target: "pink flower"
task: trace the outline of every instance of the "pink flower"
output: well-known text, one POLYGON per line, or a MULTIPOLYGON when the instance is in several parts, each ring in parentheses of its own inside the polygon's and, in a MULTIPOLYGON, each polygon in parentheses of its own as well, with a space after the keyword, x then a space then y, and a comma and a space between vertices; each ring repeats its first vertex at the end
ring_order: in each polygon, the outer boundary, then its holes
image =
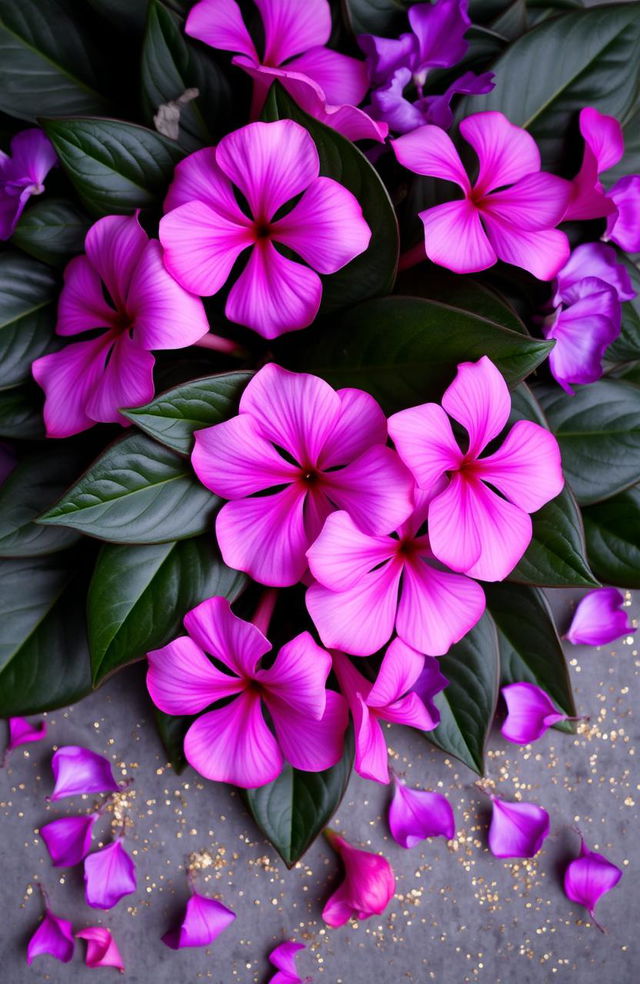
POLYGON ((398 528, 397 536, 373 535, 360 531, 346 511, 329 516, 320 535, 307 553, 311 571, 317 582, 307 591, 306 604, 325 646, 360 656, 370 655, 379 650, 391 637, 394 627, 400 639, 413 649, 432 656, 442 655, 477 623, 485 608, 484 592, 477 583, 463 576, 444 571, 435 566, 429 534, 419 534, 427 515, 429 497, 422 494, 415 512, 398 528))
POLYGON ((45 738, 47 733, 46 721, 42 721, 34 726, 23 717, 13 717, 8 719, 9 739, 5 751, 5 756, 11 751, 23 744, 29 743, 41 740, 45 738))
POLYGON ((49 140, 40 129, 29 129, 19 133, 11 139, 10 156, 0 150, 0 240, 6 240, 11 236, 29 198, 33 195, 40 195, 44 190, 44 180, 51 169, 57 162, 57 156, 49 140))
POLYGON ((169 948, 176 949, 209 945, 236 919, 236 914, 217 900, 194 893, 187 903, 184 917, 180 927, 169 931, 162 936, 162 940, 169 948))
POLYGON ((386 533, 406 517, 412 508, 413 480, 394 452, 386 446, 387 430, 385 417, 374 399, 359 389, 333 390, 326 382, 312 375, 291 373, 271 363, 260 370, 247 386, 240 401, 238 417, 196 432, 192 464, 203 485, 230 501, 219 511, 216 522, 217 539, 226 564, 250 574, 257 581, 276 586, 294 585, 303 575, 307 566, 306 551, 318 535, 328 514, 337 508, 347 509, 362 529, 386 533))
POLYGON ((372 234, 354 195, 333 179, 319 176, 319 156, 309 132, 290 119, 269 123, 255 122, 223 137, 216 148, 205 148, 179 163, 164 206, 167 213, 160 222, 160 239, 165 250, 164 261, 168 270, 185 289, 204 296, 214 295, 225 285, 239 256, 249 250, 244 268, 229 292, 225 308, 227 317, 269 339, 308 326, 317 314, 323 293, 319 274, 333 274, 367 249, 372 234), (294 251, 302 262, 287 258, 275 248, 275 242, 294 251), (247 204, 248 214, 237 205, 235 188, 241 192, 247 204), (299 195, 299 200, 282 216, 275 214, 299 195))
POLYGON ((329 926, 334 928, 344 925, 351 917, 362 920, 382 913, 395 893, 395 878, 390 864, 387 859, 377 854, 355 848, 332 830, 326 830, 325 834, 331 845, 341 856, 345 870, 345 878, 337 890, 330 897, 323 908, 322 917, 329 926))
POLYGON ((405 849, 410 849, 427 837, 442 836, 452 840, 455 834, 455 819, 452 808, 446 797, 439 793, 420 789, 411 789, 394 776, 394 794, 389 807, 388 820, 391 833, 395 841, 405 849))
POLYGON ((625 600, 621 592, 614 588, 600 588, 589 592, 582 598, 577 607, 570 627, 565 638, 574 645, 587 645, 598 646, 607 644, 626 635, 633 634, 636 630, 632 625, 627 614, 621 607, 625 600))
POLYGON ((605 233, 602 238, 613 242, 626 252, 633 253, 640 251, 640 175, 635 174, 622 177, 606 192, 607 198, 615 205, 615 210, 608 215, 605 233))
POLYGON ((87 966, 92 968, 103 967, 113 967, 124 973, 124 964, 118 948, 110 931, 104 927, 89 927, 76 933, 76 938, 87 940, 87 948, 85 961, 87 966))
POLYGON ((337 652, 333 653, 333 668, 353 716, 356 742, 355 769, 362 777, 383 783, 389 783, 386 740, 380 721, 388 721, 406 725, 422 730, 431 730, 437 725, 420 698, 412 689, 423 669, 425 657, 396 638, 388 648, 374 684, 368 681, 344 654, 337 652))
POLYGON ((564 220, 592 219, 609 215, 615 212, 615 205, 608 197, 598 177, 601 173, 611 168, 621 160, 624 152, 624 140, 621 124, 613 117, 602 114, 592 106, 581 109, 579 117, 580 130, 585 142, 582 165, 577 175, 571 183, 571 196, 564 216, 564 220))
POLYGON ((456 377, 443 395, 441 407, 433 402, 402 411, 389 418, 389 432, 402 459, 412 471, 420 488, 435 491, 428 508, 429 538, 434 556, 450 568, 487 581, 502 580, 511 572, 526 550, 532 535, 530 514, 558 495, 564 485, 559 448, 555 437, 543 427, 526 420, 519 421, 511 428, 500 448, 491 455, 480 457, 481 452, 505 428, 511 409, 511 397, 502 375, 487 357, 483 356, 477 363, 460 363, 456 377), (456 441, 447 414, 464 427, 469 435, 468 449, 463 452, 456 441))
POLYGON ((564 880, 564 891, 569 899, 585 907, 596 926, 601 928, 595 917, 595 909, 600 897, 616 886, 622 877, 622 871, 603 855, 588 849, 583 838, 581 837, 580 855, 576 859, 570 862, 565 871, 564 880))
POLYGON ((424 226, 426 254, 432 261, 457 273, 470 273, 490 268, 499 259, 525 269, 541 280, 551 280, 569 257, 569 244, 566 235, 553 227, 563 218, 571 188, 568 182, 540 170, 540 153, 530 134, 509 122, 502 113, 491 111, 472 115, 461 121, 460 132, 475 151, 479 161, 479 171, 476 183, 472 185, 451 138, 438 127, 430 125, 421 127, 391 142, 400 163, 411 171, 456 183, 462 191, 463 198, 427 209, 419 214, 424 226))
POLYGON ((72 922, 57 916, 46 906, 44 916, 36 931, 29 941, 27 948, 27 964, 31 965, 36 956, 47 954, 62 962, 67 963, 72 959, 75 947, 72 922))
POLYGON ((55 784, 50 800, 56 800, 69 796, 103 792, 117 792, 119 788, 114 779, 109 761, 100 755, 80 746, 63 746, 54 753, 51 763, 55 784))
POLYGON ((296 954, 301 950, 305 949, 305 944, 287 941, 280 944, 270 953, 268 959, 277 969, 277 973, 270 978, 269 984, 303 984, 302 978, 298 974, 296 966, 296 954))
POLYGON ((525 802, 507 802, 491 794, 493 810, 488 836, 488 843, 491 851, 497 858, 532 858, 537 854, 549 832, 550 822, 548 812, 536 804, 525 802))
POLYGON ((40 828, 40 835, 44 841, 55 867, 70 867, 80 863, 90 851, 93 827, 99 816, 98 812, 83 816, 64 817, 54 820, 40 828))
POLYGON ((228 600, 216 596, 203 602, 185 616, 184 625, 190 635, 180 637, 163 648, 149 653, 147 686, 153 702, 164 712, 175 715, 195 715, 217 701, 232 697, 231 701, 200 716, 188 729, 183 747, 188 762, 204 777, 251 789, 272 781, 280 774, 285 757, 295 768, 313 772, 328 769, 341 757, 348 712, 343 697, 324 687, 331 668, 331 658, 305 631, 282 647, 270 669, 258 668, 258 661, 272 648, 259 628, 232 615, 228 600), (276 734, 271 733, 264 718, 262 703, 269 712, 276 734), (225 673, 212 664, 208 655, 224 665, 225 673))
POLYGON ((154 395, 152 350, 181 348, 193 344, 208 331, 208 324, 201 301, 180 287, 164 268, 159 241, 149 239, 135 216, 107 216, 94 223, 85 239, 86 255, 75 257, 67 266, 58 309, 57 334, 65 337, 103 328, 95 337, 75 342, 58 351, 35 360, 32 367, 34 377, 46 394, 44 416, 48 437, 67 437, 90 427, 97 422, 125 422, 119 408, 139 406, 149 401, 154 395))
POLYGON ((558 712, 550 698, 542 688, 527 682, 518 682, 502 687, 502 694, 507 705, 508 714, 501 728, 501 734, 508 741, 518 744, 527 744, 538 739, 554 724, 568 719, 566 714, 558 712))
POLYGON ((88 855, 84 862, 85 896, 87 904, 92 907, 107 910, 112 908, 125 896, 134 892, 137 887, 137 883, 135 863, 122 846, 122 838, 120 837, 100 850, 88 855))

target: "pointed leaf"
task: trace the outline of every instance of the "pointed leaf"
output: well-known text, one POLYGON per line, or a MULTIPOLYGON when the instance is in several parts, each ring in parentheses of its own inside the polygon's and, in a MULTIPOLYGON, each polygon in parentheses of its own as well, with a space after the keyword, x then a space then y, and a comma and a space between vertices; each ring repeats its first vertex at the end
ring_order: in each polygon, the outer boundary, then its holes
POLYGON ((88 216, 76 205, 63 199, 52 199, 32 202, 23 214, 12 236, 12 242, 21 249, 37 259, 54 266, 64 266, 72 256, 83 251, 84 238, 91 222, 88 216))
POLYGON ((51 270, 39 262, 14 251, 0 253, 0 388, 15 386, 31 378, 31 364, 33 360, 58 347, 54 333, 58 288, 55 276, 51 270))
POLYGON ((605 583, 627 588, 640 588, 640 486, 637 485, 603 502, 584 508, 583 514, 589 559, 598 575, 605 583))

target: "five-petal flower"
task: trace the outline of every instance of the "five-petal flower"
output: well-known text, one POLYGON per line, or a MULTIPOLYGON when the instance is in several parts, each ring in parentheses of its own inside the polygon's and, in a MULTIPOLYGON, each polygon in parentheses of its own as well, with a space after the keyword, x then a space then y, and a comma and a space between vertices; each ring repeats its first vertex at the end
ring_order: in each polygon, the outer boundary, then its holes
POLYGON ((44 180, 51 169, 57 162, 57 156, 50 141, 42 131, 37 129, 29 129, 21 132, 12 138, 9 156, 0 150, 0 241, 8 239, 12 234, 30 196, 41 194, 44 190, 44 180))

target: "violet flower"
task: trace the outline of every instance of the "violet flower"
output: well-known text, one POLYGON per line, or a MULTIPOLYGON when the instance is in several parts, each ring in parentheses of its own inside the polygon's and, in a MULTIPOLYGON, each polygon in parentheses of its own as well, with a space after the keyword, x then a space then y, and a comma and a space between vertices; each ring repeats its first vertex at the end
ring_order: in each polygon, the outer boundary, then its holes
POLYGON ((501 735, 510 742, 523 745, 538 740, 553 724, 568 720, 567 716, 556 709, 551 699, 542 688, 527 682, 517 682, 503 687, 501 691, 507 705, 508 714, 501 728, 501 735))
POLYGON ((113 777, 111 765, 106 758, 86 748, 79 746, 63 746, 54 753, 51 764, 55 782, 54 789, 49 799, 53 801, 69 796, 106 792, 117 792, 119 788, 113 777))
POLYGON ((7 754, 23 744, 35 742, 44 739, 47 733, 47 726, 45 721, 41 721, 34 725, 22 717, 12 717, 8 719, 8 727, 9 735, 3 759, 3 764, 7 754))
POLYGON ((355 848, 333 830, 326 830, 325 835, 333 848, 341 857, 345 871, 344 881, 330 897, 323 908, 322 917, 327 924, 334 928, 344 925, 351 917, 362 920, 382 913, 395 893, 395 879, 392 868, 387 859, 377 854, 355 848))
POLYGON ((607 224, 603 239, 612 241, 624 251, 632 254, 640 251, 640 175, 636 174, 621 177, 606 193, 607 197, 614 205, 616 210, 607 216, 607 224))
POLYGON ((57 156, 50 141, 40 129, 29 129, 18 133, 11 141, 9 156, 0 150, 0 241, 6 240, 11 236, 29 198, 44 192, 44 180, 51 169, 57 162, 57 156))
POLYGON ((627 635, 632 634, 637 630, 632 626, 627 612, 622 609, 624 598, 621 592, 614 588, 599 588, 587 593, 579 602, 569 629, 565 637, 571 644, 601 646, 627 635))
POLYGON ((173 950, 188 947, 209 946, 235 920, 236 914, 217 900, 203 896, 194 892, 188 901, 183 919, 180 926, 165 933, 161 940, 173 950))
POLYGON ((107 910, 112 908, 125 896, 135 891, 137 887, 137 881, 135 863, 122 846, 122 837, 119 838, 98 851, 88 855, 84 861, 85 896, 87 904, 92 907, 107 910))
POLYGON ((36 931, 29 941, 27 948, 27 964, 31 965, 36 956, 47 954, 62 962, 67 963, 72 959, 75 946, 72 923, 70 921, 57 916, 46 905, 44 916, 36 931))
POLYGON ((567 897, 572 901, 584 906, 597 927, 603 930, 595 917, 595 908, 600 898, 606 893, 616 886, 622 877, 622 870, 611 862, 603 855, 588 849, 585 840, 581 837, 580 855, 569 863, 565 871, 564 880, 564 890, 567 897))
POLYGON ((447 687, 449 680, 441 673, 439 659, 425 654, 423 669, 413 685, 412 690, 424 704, 428 714, 436 727, 440 721, 440 712, 432 698, 447 687))
POLYGON ((270 979, 268 984, 303 984, 303 979, 298 975, 296 964, 296 954, 301 950, 305 949, 305 944, 290 941, 286 941, 275 947, 268 956, 269 961, 276 967, 277 971, 270 979))
POLYGON ((451 839, 455 836, 455 819, 452 807, 444 795, 431 791, 410 788, 400 781, 398 777, 394 775, 394 791, 388 813, 388 820, 390 831, 395 841, 403 848, 409 849, 428 837, 441 836, 451 839))
POLYGON ((454 115, 450 104, 454 96, 461 94, 484 94, 494 89, 494 73, 488 72, 478 75, 470 70, 464 73, 450 85, 443 93, 423 96, 412 103, 405 95, 405 90, 412 82, 413 78, 409 68, 398 68, 388 82, 372 92, 370 105, 366 109, 374 118, 386 122, 391 130, 399 134, 407 133, 426 124, 432 124, 443 129, 449 129, 453 123, 454 115))
POLYGON ((492 807, 492 816, 488 834, 488 844, 491 851, 497 858, 532 858, 537 854, 549 833, 550 823, 549 815, 545 809, 535 804, 527 802, 507 802, 491 793, 492 807))
POLYGON ((92 831, 99 814, 95 812, 85 816, 63 817, 54 820, 40 828, 39 832, 51 857, 53 865, 57 867, 71 867, 81 862, 87 855, 91 849, 92 831))
POLYGON ((110 931, 106 927, 98 926, 94 927, 88 927, 76 933, 76 938, 87 940, 87 948, 85 962, 89 968, 107 967, 114 967, 124 974, 125 968, 121 955, 110 931))

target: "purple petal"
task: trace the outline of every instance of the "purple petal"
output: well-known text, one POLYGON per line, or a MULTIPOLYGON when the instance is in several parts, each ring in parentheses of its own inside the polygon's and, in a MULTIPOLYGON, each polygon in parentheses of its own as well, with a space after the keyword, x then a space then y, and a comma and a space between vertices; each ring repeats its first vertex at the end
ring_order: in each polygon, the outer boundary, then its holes
POLYGON ((554 724, 567 719, 565 715, 557 711, 548 695, 539 687, 529 682, 519 682, 502 687, 502 694, 507 705, 508 713, 501 730, 503 737, 509 741, 518 744, 526 744, 539 738, 554 724))
POLYGON ((567 640, 573 644, 598 646, 606 644, 636 631, 632 625, 626 612, 621 609, 625 598, 616 588, 600 588, 590 592, 582 598, 577 607, 569 630, 566 635, 567 640))
POLYGON ((630 253, 640 252, 640 175, 623 176, 607 193, 607 197, 613 202, 617 211, 608 216, 606 231, 603 238, 613 241, 622 249, 630 253))
POLYGON ((111 765, 107 759, 81 746, 63 746, 54 753, 51 764, 55 782, 55 787, 49 799, 56 800, 69 796, 103 792, 117 792, 119 788, 113 777, 111 765))
POLYGON ((113 967, 124 973, 124 964, 118 948, 109 930, 104 927, 89 927, 76 933, 76 938, 87 940, 87 948, 85 962, 87 966, 92 968, 101 967, 113 967))
POLYGON ((436 694, 445 689, 450 681, 441 673, 438 659, 430 656, 425 656, 424 668, 413 686, 413 690, 424 704, 435 728, 440 723, 440 713, 433 700, 436 694))
POLYGON ((493 72, 486 72, 478 75, 470 71, 465 73, 456 80, 441 94, 427 96, 417 101, 416 106, 425 124, 432 124, 448 130, 453 122, 453 112, 450 105, 452 99, 459 94, 483 94, 489 92, 495 87, 493 72))
POLYGON ((564 875, 564 887, 565 893, 570 900, 584 906, 593 919, 596 905, 601 897, 617 885, 622 876, 622 871, 603 855, 589 850, 582 838, 581 844, 580 854, 578 858, 569 863, 564 875))
POLYGON ((98 817, 98 813, 93 813, 85 816, 65 817, 54 820, 40 828, 40 835, 44 841, 52 860, 53 865, 57 867, 70 867, 80 863, 87 855, 91 848, 92 832, 93 827, 98 817))
POLYGON ((75 946, 72 923, 55 915, 47 908, 43 919, 27 946, 27 964, 30 966, 36 956, 47 954, 62 962, 67 963, 72 959, 75 946))
POLYGON ((632 300, 636 295, 626 268, 618 262, 616 252, 613 248, 602 243, 584 243, 573 250, 568 261, 557 275, 557 289, 553 301, 554 305, 567 301, 566 293, 572 286, 586 278, 597 278, 614 288, 620 301, 632 300))
POLYGON ((365 34, 357 37, 358 44, 365 55, 371 84, 374 88, 383 85, 399 70, 404 69, 411 77, 411 68, 417 49, 417 40, 414 34, 406 33, 394 39, 365 34))
POLYGON ((270 979, 269 984, 303 984, 302 979, 298 974, 296 966, 296 954, 301 950, 305 949, 305 944, 287 941, 278 945, 268 956, 269 961, 276 967, 278 972, 270 979))
POLYGON ((404 95, 404 90, 411 81, 411 72, 406 68, 398 68, 387 82, 372 92, 369 110, 376 119, 385 121, 393 132, 402 134, 410 132, 428 122, 438 123, 432 119, 428 119, 419 105, 410 102, 404 95))
POLYGON ((553 321, 544 328, 545 337, 554 339, 556 344, 549 354, 549 369, 556 380, 568 393, 573 393, 572 384, 584 384, 596 381, 603 375, 602 361, 607 347, 619 336, 621 323, 621 307, 614 287, 594 277, 588 277, 574 283, 564 291, 567 307, 559 310, 553 321))
POLYGON ((468 48, 468 43, 463 37, 470 24, 470 19, 467 12, 467 0, 438 0, 433 4, 416 3, 409 8, 408 17, 413 32, 417 40, 417 50, 412 68, 418 76, 423 75, 428 67, 451 67, 461 60, 468 48))
POLYGON ((87 904, 92 907, 106 910, 112 908, 125 896, 135 891, 137 887, 136 868, 133 860, 123 847, 120 838, 100 850, 87 856, 84 862, 85 896, 87 904))
POLYGON ((489 847, 494 856, 501 858, 531 858, 537 854, 549 832, 550 822, 548 812, 536 804, 519 802, 511 803, 492 796, 493 811, 488 836, 489 847))
POLYGON ((205 897, 195 893, 187 902, 185 914, 182 923, 178 928, 169 931, 162 937, 162 941, 170 948, 175 949, 210 945, 236 918, 236 914, 217 900, 205 897))
POLYGON ((45 720, 33 725, 24 718, 20 717, 13 717, 8 719, 9 739, 5 752, 8 752, 23 744, 41 740, 46 737, 47 731, 47 726, 45 720))
POLYGON ((455 836, 455 820, 452 808, 447 799, 441 793, 409 788, 396 778, 394 782, 394 794, 389 807, 388 820, 391 833, 395 841, 404 848, 410 849, 427 837, 444 836, 449 840, 455 836))

